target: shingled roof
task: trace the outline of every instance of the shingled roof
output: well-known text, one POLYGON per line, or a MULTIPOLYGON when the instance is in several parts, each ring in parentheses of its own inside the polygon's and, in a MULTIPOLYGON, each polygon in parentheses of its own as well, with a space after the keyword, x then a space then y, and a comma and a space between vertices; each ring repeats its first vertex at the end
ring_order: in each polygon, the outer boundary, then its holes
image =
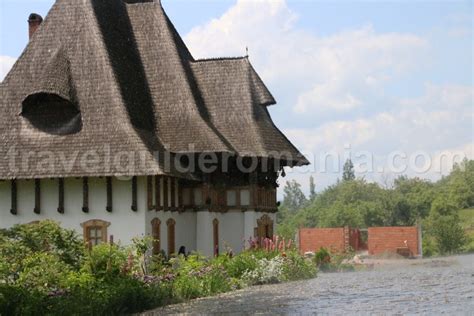
POLYGON ((165 170, 162 159, 156 158, 156 153, 205 153, 214 152, 257 157, 273 157, 285 152, 283 160, 286 165, 307 164, 306 160, 272 122, 266 106, 276 102, 246 57, 195 61, 158 1, 88 0, 58 0, 30 41, 24 52, 0 86, 0 138, 1 142, 0 179, 82 176, 135 175, 166 174, 181 177, 189 177, 174 170, 165 170), (47 168, 38 168, 34 161, 45 158, 33 155, 32 168, 12 168, 10 158, 15 151, 39 153, 50 152, 55 157, 47 168), (133 156, 135 170, 127 170, 106 163, 108 159, 126 152, 141 153, 133 156), (70 162, 71 158, 88 151, 99 153, 95 168, 83 168, 80 161, 70 162))

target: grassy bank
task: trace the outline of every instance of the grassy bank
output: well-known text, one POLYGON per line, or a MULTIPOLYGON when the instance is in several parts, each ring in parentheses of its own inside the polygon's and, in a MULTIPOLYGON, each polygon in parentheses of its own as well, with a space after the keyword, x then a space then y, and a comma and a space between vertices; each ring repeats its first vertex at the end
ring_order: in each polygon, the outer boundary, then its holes
POLYGON ((137 238, 132 246, 124 247, 119 245, 103 244, 88 249, 83 242, 73 231, 61 229, 55 222, 45 221, 37 224, 21 225, 0 232, 0 315, 112 315, 136 313, 169 304, 231 291, 253 285, 274 283, 311 278, 315 277, 317 268, 313 262, 302 257, 288 242, 275 238, 271 240, 266 239, 261 247, 251 239, 248 249, 239 255, 226 254, 213 258, 207 258, 195 253, 187 257, 181 256, 169 259, 149 255, 151 240, 137 238))

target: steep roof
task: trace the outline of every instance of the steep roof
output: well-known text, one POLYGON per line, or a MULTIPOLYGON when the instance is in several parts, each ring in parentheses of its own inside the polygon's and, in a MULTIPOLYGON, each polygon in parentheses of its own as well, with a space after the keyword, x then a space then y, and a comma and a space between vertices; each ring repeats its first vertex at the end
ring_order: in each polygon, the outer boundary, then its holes
POLYGON ((50 177, 165 174, 181 177, 191 176, 164 167, 164 155, 177 153, 217 152, 248 156, 267 157, 283 152, 287 153, 283 159, 288 165, 308 162, 272 123, 266 106, 276 102, 246 58, 202 61, 195 61, 161 6, 160 2, 123 0, 58 0, 0 87, 0 156, 0 179, 50 177), (99 163, 87 169, 81 161, 65 164, 65 159, 79 157, 89 151, 99 163), (12 157, 24 157, 25 152, 34 152, 26 169, 24 161, 16 161, 15 167, 22 163, 21 168, 12 167, 12 157), (126 168, 126 163, 119 165, 107 159, 126 155, 135 168, 126 168), (55 157, 46 168, 38 168, 38 163, 44 159, 45 151, 55 157), (26 114, 39 116, 39 124, 26 114), (62 127, 57 121, 62 115, 62 127))

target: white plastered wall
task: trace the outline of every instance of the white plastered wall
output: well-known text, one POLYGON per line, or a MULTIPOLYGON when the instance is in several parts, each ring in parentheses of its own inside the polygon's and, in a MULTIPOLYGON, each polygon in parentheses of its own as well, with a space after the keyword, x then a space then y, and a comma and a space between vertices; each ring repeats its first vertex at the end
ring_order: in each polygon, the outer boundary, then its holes
POLYGON ((83 193, 82 178, 69 178, 65 180, 65 213, 60 215, 57 211, 58 205, 58 179, 41 179, 41 214, 33 213, 35 196, 34 180, 17 180, 18 215, 10 215, 11 203, 10 181, 0 182, 0 228, 7 228, 17 224, 21 224, 48 219, 58 221, 62 227, 76 230, 81 236, 83 231, 80 224, 92 219, 99 219, 112 223, 108 228, 108 235, 114 235, 114 241, 128 244, 133 237, 145 235, 146 195, 146 180, 142 176, 138 180, 138 212, 131 211, 132 200, 131 179, 123 180, 113 178, 113 213, 106 212, 106 202, 107 204, 105 178, 89 178, 89 213, 84 213, 82 209, 83 203, 83 193))

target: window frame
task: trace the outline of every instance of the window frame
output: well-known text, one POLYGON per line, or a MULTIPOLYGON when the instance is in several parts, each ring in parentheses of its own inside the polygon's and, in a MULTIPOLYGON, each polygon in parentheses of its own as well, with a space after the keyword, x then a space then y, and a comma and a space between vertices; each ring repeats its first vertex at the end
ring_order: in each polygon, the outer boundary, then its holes
MULTIPOLYGON (((107 243, 108 239, 108 228, 111 224, 111 223, 103 220, 97 219, 93 219, 80 224, 83 229, 83 238, 86 243, 91 246, 95 246, 94 245, 90 243, 91 239, 90 232, 94 229, 98 229, 102 232, 100 237, 95 236, 93 239, 97 241, 99 241, 99 237, 102 244, 103 243, 107 243)), ((95 245, 100 244, 101 243, 96 243, 95 245)))

